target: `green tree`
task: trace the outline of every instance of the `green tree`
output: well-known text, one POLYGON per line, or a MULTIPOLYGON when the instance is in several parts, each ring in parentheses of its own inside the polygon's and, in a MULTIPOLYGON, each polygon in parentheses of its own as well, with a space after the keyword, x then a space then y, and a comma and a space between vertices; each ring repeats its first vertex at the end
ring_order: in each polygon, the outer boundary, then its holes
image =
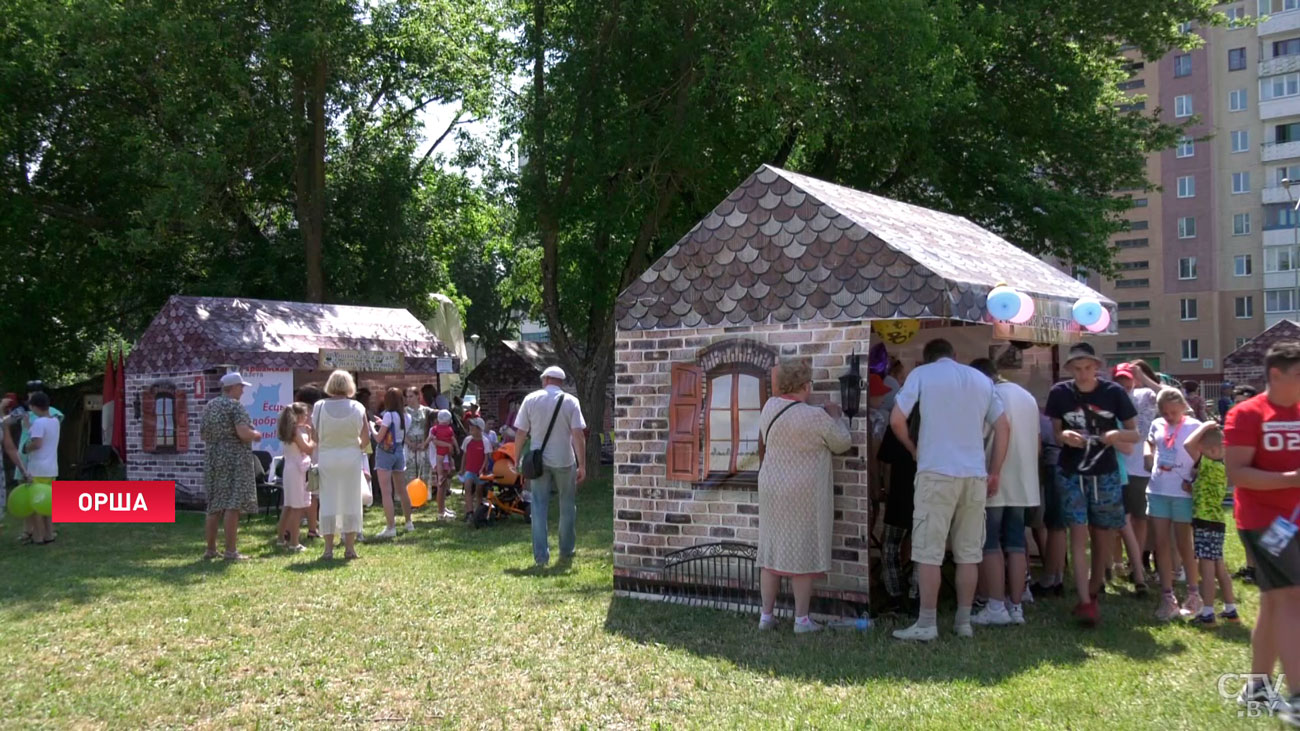
POLYGON ((613 366, 614 298, 649 264, 761 163, 773 163, 855 187, 969 216, 1033 253, 1054 253, 1097 270, 1109 267, 1107 240, 1125 203, 1110 194, 1118 187, 1143 186, 1144 154, 1171 145, 1178 131, 1155 118, 1118 111, 1121 44, 1132 43, 1150 58, 1195 40, 1178 33, 1180 21, 1215 22, 1212 0, 1067 0, 990 3, 967 0, 783 0, 756 5, 705 0, 587 3, 570 0, 527 0, 514 7, 517 68, 529 80, 522 94, 509 97, 508 129, 518 134, 526 157, 519 181, 520 234, 534 237, 541 252, 541 308, 561 358, 577 379, 589 423, 599 423, 613 366))

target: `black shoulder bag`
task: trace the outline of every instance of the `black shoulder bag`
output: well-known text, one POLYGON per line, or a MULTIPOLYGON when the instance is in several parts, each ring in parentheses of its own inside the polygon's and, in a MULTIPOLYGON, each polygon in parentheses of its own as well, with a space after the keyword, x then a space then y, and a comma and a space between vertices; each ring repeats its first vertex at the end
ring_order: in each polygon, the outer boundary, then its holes
POLYGON ((551 435, 564 401, 564 395, 561 394, 540 447, 532 450, 525 456, 520 465, 520 472, 526 479, 535 479, 541 476, 544 470, 543 453, 551 435))

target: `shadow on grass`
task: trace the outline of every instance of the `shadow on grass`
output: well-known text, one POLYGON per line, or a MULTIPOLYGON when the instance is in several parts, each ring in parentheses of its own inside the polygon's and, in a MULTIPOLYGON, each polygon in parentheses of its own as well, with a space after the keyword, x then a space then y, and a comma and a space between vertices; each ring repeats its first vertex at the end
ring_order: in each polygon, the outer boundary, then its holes
POLYGON ((964 681, 992 686, 1012 677, 1046 666, 1067 667, 1085 664, 1093 653, 1118 654, 1137 661, 1154 661, 1176 657, 1189 650, 1181 641, 1162 643, 1152 633, 1155 621, 1145 619, 1149 609, 1145 602, 1102 613, 1105 623, 1095 630, 1083 630, 1070 621, 1068 604, 1060 601, 1038 605, 1031 611, 1030 624, 1013 628, 977 628, 974 639, 959 639, 950 632, 951 612, 940 612, 940 641, 923 645, 902 643, 891 638, 892 631, 907 625, 907 621, 881 621, 865 633, 829 630, 816 635, 794 636, 787 620, 775 631, 757 634, 755 615, 614 596, 610 602, 604 627, 607 631, 640 644, 676 648, 701 657, 722 659, 756 673, 834 684, 858 684, 875 680, 918 682, 964 681))

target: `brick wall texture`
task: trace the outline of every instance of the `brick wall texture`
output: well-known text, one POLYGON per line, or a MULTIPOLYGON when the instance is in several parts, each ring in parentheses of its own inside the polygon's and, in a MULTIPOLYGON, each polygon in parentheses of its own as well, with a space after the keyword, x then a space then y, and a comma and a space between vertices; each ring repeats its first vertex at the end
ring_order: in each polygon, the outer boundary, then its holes
MULTIPOLYGON (((783 357, 808 356, 813 363, 813 403, 840 402, 838 377, 844 374, 852 353, 862 354, 864 370, 870 330, 868 321, 834 323, 807 323, 748 327, 618 332, 616 347, 614 519, 614 558, 616 575, 654 579, 660 574, 666 555, 692 545, 722 541, 758 544, 758 493, 753 490, 710 490, 667 478, 668 415, 672 365, 690 362, 708 370, 727 341, 736 340, 768 346, 728 348, 742 360, 771 363, 771 350, 783 357)), ((834 510, 832 572, 818 587, 822 591, 868 592, 868 539, 871 522, 866 463, 868 432, 864 398, 852 423, 854 447, 848 454, 834 457, 834 510)))
POLYGON ((127 412, 126 431, 128 461, 127 474, 129 480, 175 480, 178 502, 205 501, 203 486, 204 445, 199 433, 202 412, 209 400, 220 393, 219 379, 225 370, 220 371, 186 371, 166 374, 150 373, 143 374, 128 372, 125 379, 127 412), (147 388, 161 381, 174 383, 177 389, 187 392, 186 407, 188 414, 188 450, 175 454, 147 453, 142 450, 142 420, 136 416, 135 405, 147 388), (202 398, 195 398, 194 387, 196 377, 204 380, 202 398))

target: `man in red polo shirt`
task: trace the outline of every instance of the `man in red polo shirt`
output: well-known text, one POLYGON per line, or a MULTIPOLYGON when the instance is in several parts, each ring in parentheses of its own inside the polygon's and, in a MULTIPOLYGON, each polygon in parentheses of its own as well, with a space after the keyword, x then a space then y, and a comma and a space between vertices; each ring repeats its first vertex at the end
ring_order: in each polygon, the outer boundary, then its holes
POLYGON ((1267 386, 1265 392, 1235 406, 1227 416, 1225 431, 1227 479, 1235 486, 1234 512, 1239 534, 1254 565, 1261 598, 1259 614, 1252 636, 1252 679, 1243 692, 1242 701, 1270 703, 1268 678, 1280 657, 1295 707, 1277 704, 1283 719, 1295 724, 1294 714, 1300 712, 1300 628, 1300 544, 1295 535, 1295 524, 1300 515, 1300 342, 1276 343, 1265 356, 1267 386))

